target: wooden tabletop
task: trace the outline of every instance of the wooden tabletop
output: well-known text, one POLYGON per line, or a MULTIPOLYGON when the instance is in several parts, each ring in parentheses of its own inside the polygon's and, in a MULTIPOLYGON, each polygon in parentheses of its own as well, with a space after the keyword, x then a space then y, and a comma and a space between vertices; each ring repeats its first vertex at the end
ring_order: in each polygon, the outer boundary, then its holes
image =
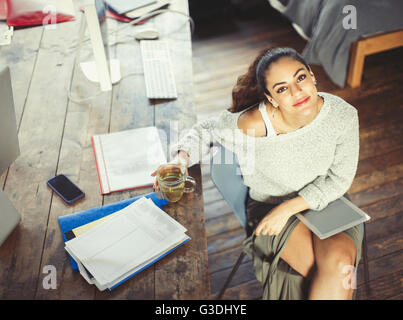
MULTIPOLYGON (((207 299, 210 293, 201 174, 199 165, 191 167, 188 173, 196 179, 197 185, 194 193, 184 195, 178 203, 164 206, 164 210, 186 227, 191 240, 161 260, 130 279, 112 291, 98 291, 95 286, 88 284, 78 272, 73 272, 67 255, 58 222, 57 217, 151 192, 153 188, 145 188, 101 196, 91 142, 93 135, 154 125, 165 132, 168 141, 163 141, 164 146, 175 141, 185 128, 189 128, 197 121, 193 109, 193 97, 190 29, 186 17, 173 13, 163 13, 146 23, 160 31, 160 38, 169 40, 179 99, 167 101, 150 101, 146 96, 139 43, 133 37, 134 30, 132 26, 109 36, 111 58, 119 58, 121 66, 122 80, 109 92, 100 94, 98 86, 86 80, 74 62, 82 14, 78 10, 83 1, 75 1, 76 21, 57 24, 54 29, 41 26, 15 30, 11 45, 0 47, 0 63, 10 66, 11 73, 21 155, 0 178, 0 184, 21 215, 22 221, 0 248, 0 299, 207 299), (62 172, 77 184, 86 194, 84 199, 71 206, 67 205, 46 186, 47 180, 62 172), (56 268, 57 289, 46 289, 43 284, 47 281, 49 266, 56 268), (78 99, 91 98, 81 103, 75 103, 68 99, 68 89, 71 85, 71 97, 78 99)), ((188 13, 188 5, 186 0, 173 0, 169 8, 188 13)), ((91 47, 88 42, 81 50, 80 61, 93 60, 91 47)), ((108 19, 109 30, 115 30, 125 24, 108 19)))

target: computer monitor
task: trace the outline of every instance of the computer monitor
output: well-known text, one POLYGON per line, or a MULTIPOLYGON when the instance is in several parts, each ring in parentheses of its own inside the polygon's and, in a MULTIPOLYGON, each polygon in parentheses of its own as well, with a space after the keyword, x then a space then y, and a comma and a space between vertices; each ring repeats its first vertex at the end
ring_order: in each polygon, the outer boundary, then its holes
POLYGON ((19 143, 17 133, 17 127, 13 96, 10 73, 9 67, 4 66, 0 68, 0 138, 0 176, 20 154, 19 143))
POLYGON ((21 220, 21 216, 12 203, 5 194, 0 187, 0 246, 1 246, 21 220))
MULTIPOLYGON (((17 128, 11 80, 9 67, 4 67, 0 67, 0 147, 0 174, 2 174, 19 155, 20 153, 19 143, 17 133, 17 128)), ((12 231, 18 224, 21 219, 20 215, 9 199, 2 190, 2 186, 0 186, 0 246, 12 231)))
MULTIPOLYGON (((106 17, 106 7, 103 0, 91 0, 89 3, 83 6, 85 16, 85 20, 89 33, 95 61, 84 62, 80 63, 81 68, 85 76, 91 81, 100 83, 100 87, 102 91, 109 91, 112 89, 112 85, 121 79, 119 59, 110 59, 109 55, 108 36, 108 31, 106 17)), ((81 37, 82 39, 83 34, 82 32, 81 37)))

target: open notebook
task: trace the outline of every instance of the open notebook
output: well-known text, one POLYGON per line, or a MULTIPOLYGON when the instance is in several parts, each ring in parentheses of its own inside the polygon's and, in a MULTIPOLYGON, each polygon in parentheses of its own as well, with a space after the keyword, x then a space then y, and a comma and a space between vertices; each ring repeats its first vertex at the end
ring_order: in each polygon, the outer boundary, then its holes
POLYGON ((353 227, 370 219, 370 217, 363 211, 344 197, 341 198, 332 202, 324 209, 320 211, 308 210, 296 215, 305 225, 321 239, 325 239, 331 236, 353 227))
POLYGON ((143 197, 121 210, 104 218, 100 221, 95 221, 87 225, 72 230, 76 237, 66 242, 65 249, 77 263, 80 273, 90 284, 94 284, 99 290, 112 289, 157 261, 190 239, 185 233, 187 229, 180 224, 157 206, 149 199, 143 197))
POLYGON ((166 162, 166 158, 157 129, 156 127, 145 127, 143 128, 135 129, 112 133, 92 136, 92 143, 100 186, 101 194, 107 194, 113 192, 126 190, 153 185, 155 178, 150 175, 154 172, 159 165, 166 162))

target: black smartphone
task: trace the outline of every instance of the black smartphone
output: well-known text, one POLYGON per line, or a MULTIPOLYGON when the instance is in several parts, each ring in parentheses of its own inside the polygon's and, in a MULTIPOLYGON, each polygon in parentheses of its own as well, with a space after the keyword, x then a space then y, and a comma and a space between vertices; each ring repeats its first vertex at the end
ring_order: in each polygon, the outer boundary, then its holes
POLYGON ((47 181, 47 185, 67 203, 70 204, 84 197, 85 196, 84 192, 69 179, 65 175, 61 174, 47 181))

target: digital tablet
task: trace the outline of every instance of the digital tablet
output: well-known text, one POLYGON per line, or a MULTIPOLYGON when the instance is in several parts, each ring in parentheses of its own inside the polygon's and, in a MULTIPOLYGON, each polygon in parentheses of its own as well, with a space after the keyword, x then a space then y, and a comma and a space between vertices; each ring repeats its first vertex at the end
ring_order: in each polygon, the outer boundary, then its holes
POLYGON ((329 203, 327 207, 321 211, 307 210, 296 215, 298 219, 302 222, 314 233, 321 239, 325 239, 331 236, 353 227, 370 219, 368 215, 345 197, 342 197, 330 203, 329 203))

